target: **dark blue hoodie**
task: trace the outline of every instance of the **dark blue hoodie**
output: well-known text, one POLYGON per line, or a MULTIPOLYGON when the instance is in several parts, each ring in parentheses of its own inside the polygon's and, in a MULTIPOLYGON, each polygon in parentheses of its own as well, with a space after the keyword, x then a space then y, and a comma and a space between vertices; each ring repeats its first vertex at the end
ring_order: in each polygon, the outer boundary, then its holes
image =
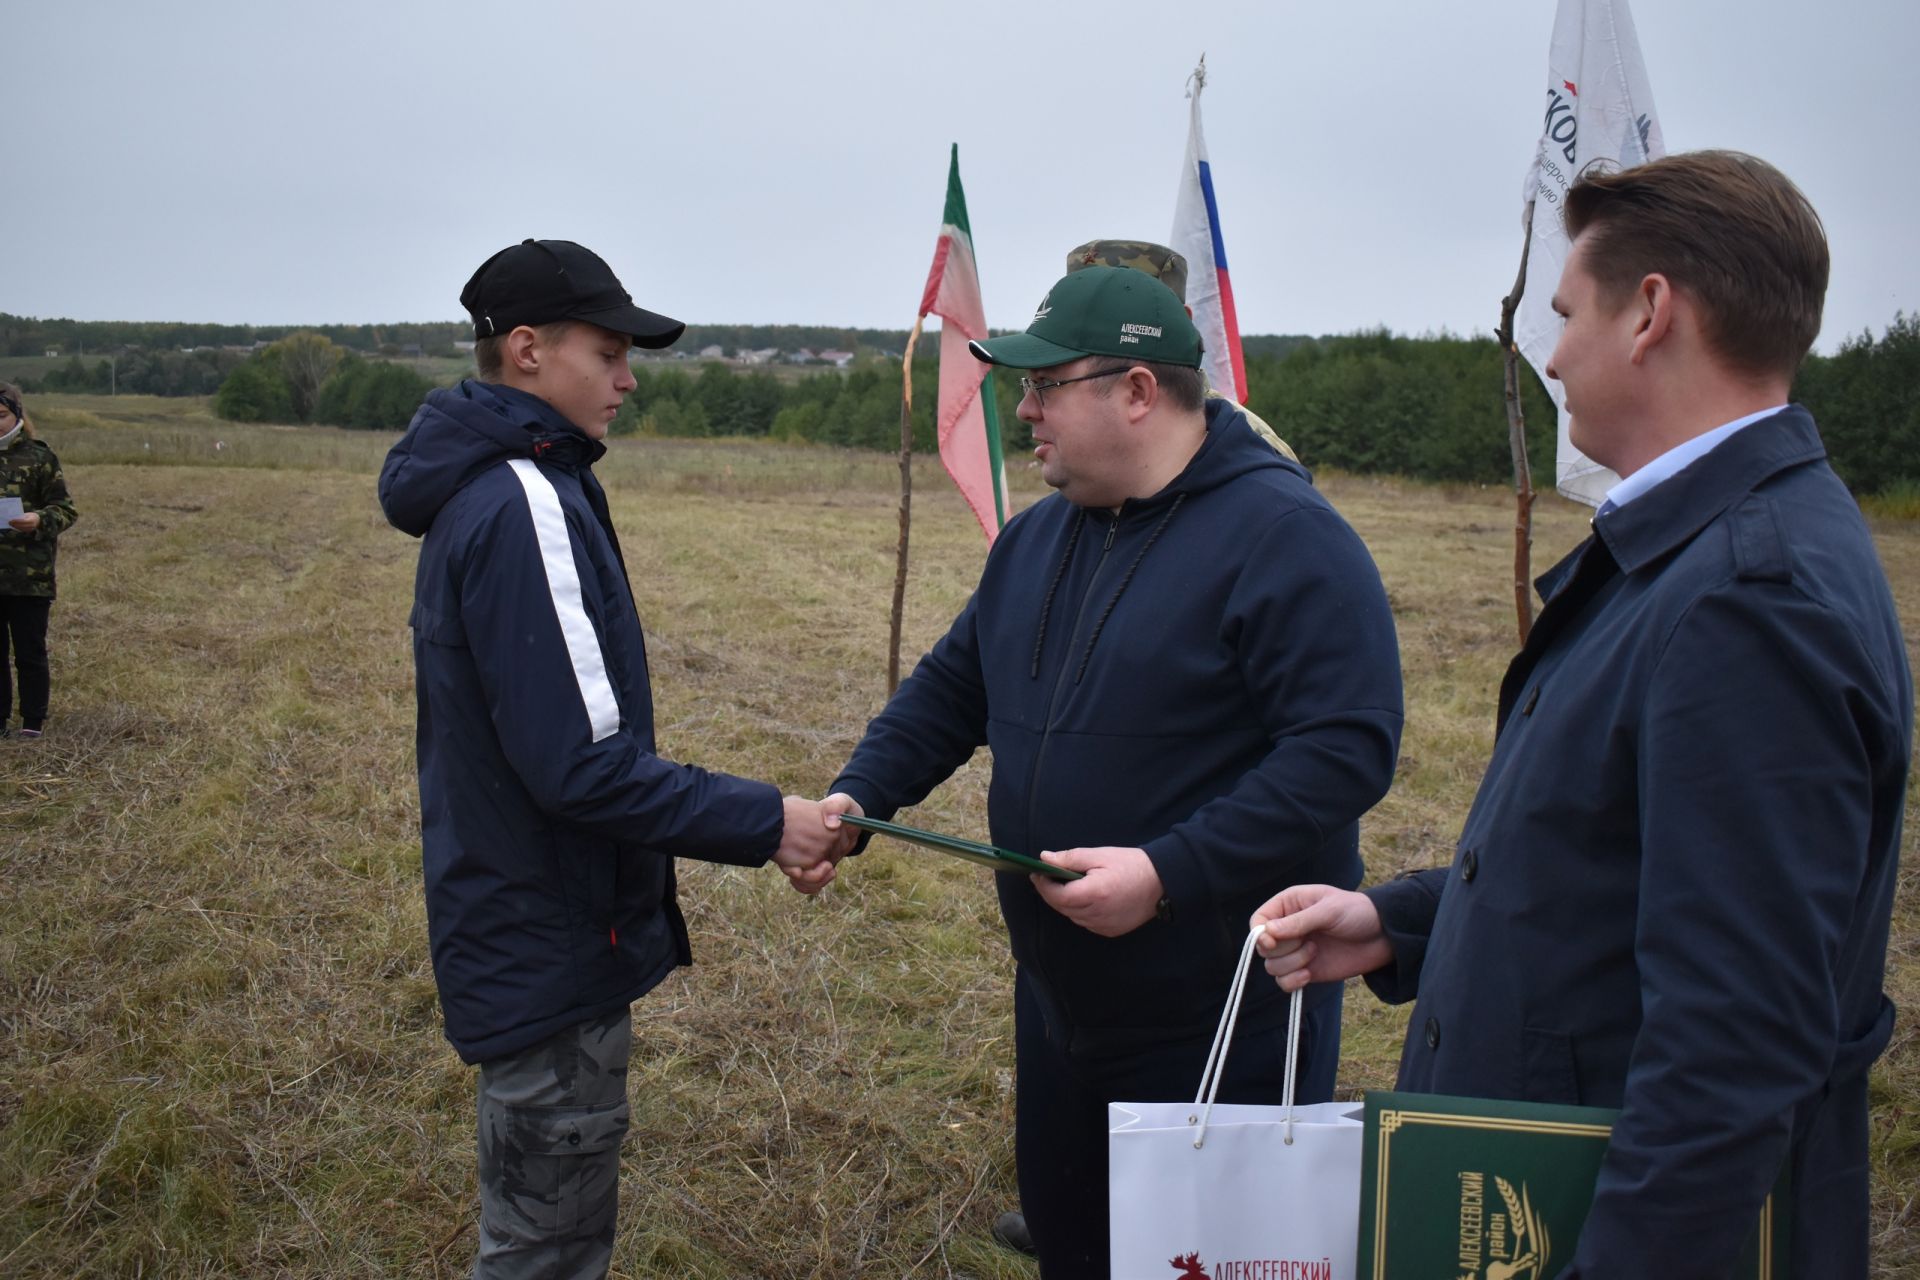
MULTIPOLYGON (((993 752, 988 812, 993 843, 1025 853, 1093 846, 1144 847, 1160 875, 1171 913, 1118 938, 1097 937, 1050 909, 1023 875, 996 876, 1014 956, 1073 1031, 1076 1049, 1158 1042, 1212 1030, 1253 909, 1277 890, 1300 881, 1358 885, 1357 819, 1389 789, 1402 721, 1401 677, 1392 617, 1378 573, 1362 541, 1311 485, 1305 470, 1260 441, 1229 402, 1209 401, 1206 440, 1182 474, 1157 495, 1110 510, 1078 508, 1055 494, 1014 518, 996 541, 971 602, 875 720, 836 784, 878 819, 919 801, 983 744, 993 752)), ((1241 1020, 1253 1028, 1285 1019, 1277 987, 1250 983, 1241 1020)))
POLYGON ((686 930, 674 899, 673 855, 760 866, 775 852, 782 827, 781 796, 771 786, 672 763, 656 755, 644 641, 601 488, 589 468, 604 452, 542 399, 509 388, 470 381, 430 395, 382 467, 378 495, 391 523, 422 540, 413 613, 424 868, 433 960, 449 1039, 469 1063, 496 1058, 630 1003, 690 958, 686 930))

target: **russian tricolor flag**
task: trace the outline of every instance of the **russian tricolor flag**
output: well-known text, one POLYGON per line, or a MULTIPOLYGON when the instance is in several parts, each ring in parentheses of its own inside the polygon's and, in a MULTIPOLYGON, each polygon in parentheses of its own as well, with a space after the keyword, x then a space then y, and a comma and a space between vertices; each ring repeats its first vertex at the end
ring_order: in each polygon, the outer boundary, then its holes
POLYGON ((1177 198, 1171 244, 1188 262, 1187 305, 1205 346, 1204 367, 1213 389, 1235 402, 1243 402, 1246 392, 1245 368, 1213 177, 1203 136, 1200 96, 1206 82, 1203 56, 1190 81, 1190 132, 1177 198))

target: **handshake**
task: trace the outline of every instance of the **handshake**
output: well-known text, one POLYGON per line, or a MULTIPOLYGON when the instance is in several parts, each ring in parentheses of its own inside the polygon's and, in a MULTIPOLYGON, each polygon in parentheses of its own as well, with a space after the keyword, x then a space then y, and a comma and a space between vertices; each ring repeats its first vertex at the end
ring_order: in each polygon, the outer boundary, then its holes
POLYGON ((817 802, 793 795, 784 797, 784 822, 779 845, 773 859, 797 891, 810 895, 818 892, 835 878, 837 862, 851 850, 859 835, 855 828, 839 823, 840 814, 863 815, 861 807, 848 795, 837 792, 817 802))
MULTIPOLYGON (((1077 879, 1065 881, 1038 874, 1029 877, 1036 891, 1047 905, 1081 927, 1104 937, 1121 937, 1155 918, 1162 911, 1164 888, 1150 857, 1143 848, 1103 846, 1040 852, 1043 862, 1082 873, 1077 879)), ((810 895, 818 892, 835 878, 837 862, 851 850, 860 833, 840 820, 841 815, 865 816, 862 807, 848 794, 834 793, 817 802, 794 796, 784 797, 784 828, 774 860, 797 891, 810 895)), ((1282 971, 1269 966, 1278 978, 1282 971)))

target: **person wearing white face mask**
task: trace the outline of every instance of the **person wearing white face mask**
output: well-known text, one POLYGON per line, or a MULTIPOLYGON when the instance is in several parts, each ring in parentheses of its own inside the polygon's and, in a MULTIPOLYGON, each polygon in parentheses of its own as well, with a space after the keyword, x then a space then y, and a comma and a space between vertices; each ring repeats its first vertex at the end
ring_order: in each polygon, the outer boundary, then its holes
POLYGON ((20 388, 10 383, 0 383, 0 737, 9 736, 13 709, 13 679, 7 670, 9 653, 18 677, 22 740, 41 738, 50 700, 50 673, 45 640, 54 596, 56 538, 78 518, 56 456, 35 434, 24 410, 20 388))

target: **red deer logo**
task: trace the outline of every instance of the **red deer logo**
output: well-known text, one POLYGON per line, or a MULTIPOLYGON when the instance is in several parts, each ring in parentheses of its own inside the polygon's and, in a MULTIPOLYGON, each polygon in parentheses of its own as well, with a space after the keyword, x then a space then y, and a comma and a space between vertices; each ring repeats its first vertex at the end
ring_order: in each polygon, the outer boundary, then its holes
POLYGON ((1208 1280, 1207 1272, 1197 1252, 1168 1260, 1170 1265, 1179 1273, 1179 1280, 1208 1280))

